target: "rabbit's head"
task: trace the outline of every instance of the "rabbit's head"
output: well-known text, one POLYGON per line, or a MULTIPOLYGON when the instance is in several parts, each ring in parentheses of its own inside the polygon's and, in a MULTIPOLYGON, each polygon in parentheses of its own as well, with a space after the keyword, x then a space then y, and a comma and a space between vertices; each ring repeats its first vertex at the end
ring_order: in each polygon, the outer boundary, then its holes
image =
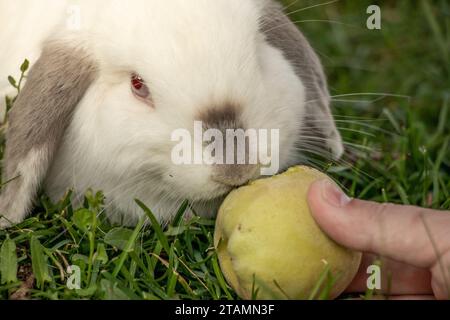
MULTIPOLYGON (((300 162, 303 136, 315 136, 322 144, 323 150, 338 158, 342 153, 342 143, 331 116, 325 78, 319 61, 306 40, 274 2, 257 0, 168 0, 108 1, 108 5, 100 6, 101 0, 81 8, 83 20, 80 29, 69 31, 60 26, 44 44, 41 57, 32 67, 26 83, 10 115, 5 162, 5 179, 9 181, 2 190, 0 209, 11 222, 20 222, 29 210, 41 184, 52 197, 59 198, 71 187, 80 195, 88 188, 103 190, 112 212, 125 213, 131 222, 139 215, 133 199, 140 199, 153 209, 160 220, 168 220, 182 200, 188 199, 204 209, 234 188, 260 176, 263 171, 261 162, 224 164, 211 161, 219 148, 224 151, 224 160, 230 151, 238 153, 238 147, 226 148, 227 140, 222 145, 216 141, 220 133, 227 138, 229 130, 255 132, 258 140, 245 139, 249 144, 267 140, 268 155, 278 158, 274 173, 300 162), (196 139, 198 133, 213 132, 216 138, 209 137, 216 149, 209 153, 202 153, 201 164, 196 157, 195 149, 207 146, 206 140, 196 139), (190 134, 191 144, 184 144, 183 157, 189 160, 180 164, 173 158, 180 155, 181 133, 190 134)), ((244 146, 246 160, 250 158, 249 148, 244 146)))

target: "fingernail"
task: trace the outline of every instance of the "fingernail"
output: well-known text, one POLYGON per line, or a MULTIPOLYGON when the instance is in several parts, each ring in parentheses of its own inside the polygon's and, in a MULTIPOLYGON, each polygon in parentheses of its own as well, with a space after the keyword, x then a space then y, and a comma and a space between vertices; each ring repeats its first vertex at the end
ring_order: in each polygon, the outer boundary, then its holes
POLYGON ((336 207, 343 207, 347 205, 351 200, 351 198, 346 195, 335 183, 327 179, 320 181, 322 185, 322 196, 325 201, 330 205, 336 207))

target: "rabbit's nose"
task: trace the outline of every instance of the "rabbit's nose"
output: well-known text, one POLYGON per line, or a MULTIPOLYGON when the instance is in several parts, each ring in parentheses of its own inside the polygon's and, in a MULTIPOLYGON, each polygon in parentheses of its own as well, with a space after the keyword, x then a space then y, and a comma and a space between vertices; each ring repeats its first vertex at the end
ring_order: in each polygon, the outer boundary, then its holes
POLYGON ((235 164, 230 165, 224 164, 226 165, 216 165, 213 169, 212 180, 219 183, 232 187, 238 187, 246 184, 251 180, 256 178, 257 176, 258 165, 247 164, 243 165, 235 164))
POLYGON ((214 164, 211 179, 216 182, 232 187, 237 187, 245 184, 249 181, 258 177, 257 173, 259 166, 254 156, 254 146, 250 145, 257 142, 250 139, 245 135, 246 129, 240 118, 241 116, 241 109, 236 104, 225 104, 220 107, 213 107, 201 112, 199 118, 202 122, 205 130, 212 129, 218 130, 222 133, 224 140, 222 145, 223 151, 223 164, 214 164), (243 140, 238 142, 238 137, 243 140))
MULTIPOLYGON (((249 181, 258 177, 257 173, 259 168, 257 153, 255 149, 257 145, 257 141, 250 139, 245 134, 241 135, 237 135, 239 142, 235 140, 235 135, 230 140, 230 136, 226 136, 223 142, 223 157, 219 157, 222 162, 216 163, 213 165, 212 172, 212 180, 232 187, 237 187, 245 184, 249 181)), ((244 129, 236 129, 242 132, 244 132, 244 129)))

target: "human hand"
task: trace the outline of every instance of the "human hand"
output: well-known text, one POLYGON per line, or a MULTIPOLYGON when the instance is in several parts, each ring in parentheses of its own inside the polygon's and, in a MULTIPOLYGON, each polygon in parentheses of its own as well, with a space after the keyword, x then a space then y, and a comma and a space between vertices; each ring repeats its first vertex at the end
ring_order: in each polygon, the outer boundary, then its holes
POLYGON ((349 198, 334 184, 324 179, 313 184, 309 190, 308 199, 313 216, 324 232, 337 242, 344 246, 364 253, 363 260, 359 272, 349 287, 347 292, 365 292, 367 288, 367 268, 380 256, 382 263, 382 286, 381 293, 396 299, 411 299, 427 298, 450 299, 450 212, 427 209, 417 207, 388 204, 381 204, 349 198))

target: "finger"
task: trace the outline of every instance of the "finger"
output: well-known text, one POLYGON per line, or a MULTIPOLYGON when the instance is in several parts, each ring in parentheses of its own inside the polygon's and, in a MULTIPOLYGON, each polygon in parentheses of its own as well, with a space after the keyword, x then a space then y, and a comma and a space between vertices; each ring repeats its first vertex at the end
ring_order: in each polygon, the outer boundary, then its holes
POLYGON ((384 294, 388 296, 395 295, 432 295, 433 291, 431 285, 431 274, 429 270, 420 268, 412 267, 408 265, 391 260, 382 258, 380 260, 377 256, 370 254, 364 254, 360 268, 355 278, 346 291, 349 293, 363 293, 367 291, 368 287, 368 280, 372 283, 369 279, 372 274, 368 274, 368 267, 380 262, 380 282, 381 287, 376 289, 376 294, 384 294))
POLYGON ((318 224, 329 236, 342 245, 359 251, 375 253, 394 260, 422 268, 430 268, 435 265, 439 256, 449 250, 450 242, 449 236, 450 216, 449 212, 442 212, 409 206, 400 206, 389 204, 379 204, 371 202, 350 199, 334 184, 326 180, 314 183, 311 187, 308 196, 309 204, 314 217, 318 224))

